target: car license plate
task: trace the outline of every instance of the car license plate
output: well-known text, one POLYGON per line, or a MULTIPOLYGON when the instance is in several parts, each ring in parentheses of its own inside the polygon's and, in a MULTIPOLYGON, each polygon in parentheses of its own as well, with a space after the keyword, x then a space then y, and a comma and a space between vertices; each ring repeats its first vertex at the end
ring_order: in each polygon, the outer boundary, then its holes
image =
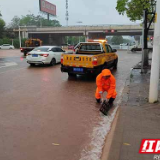
POLYGON ((38 57, 38 55, 36 54, 32 54, 32 57, 38 57))
POLYGON ((73 71, 78 72, 83 72, 83 68, 73 68, 73 71))

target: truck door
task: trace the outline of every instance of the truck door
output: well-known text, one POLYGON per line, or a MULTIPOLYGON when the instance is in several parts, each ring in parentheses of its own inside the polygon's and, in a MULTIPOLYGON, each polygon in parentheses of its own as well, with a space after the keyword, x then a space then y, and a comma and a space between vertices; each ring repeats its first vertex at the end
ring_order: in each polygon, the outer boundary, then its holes
POLYGON ((106 57, 107 55, 106 60, 109 67, 112 65, 112 51, 110 47, 109 48, 108 44, 105 45, 106 49, 106 57))
POLYGON ((111 58, 113 64, 115 59, 115 54, 112 50, 111 46, 109 45, 108 44, 109 49, 111 52, 111 58))

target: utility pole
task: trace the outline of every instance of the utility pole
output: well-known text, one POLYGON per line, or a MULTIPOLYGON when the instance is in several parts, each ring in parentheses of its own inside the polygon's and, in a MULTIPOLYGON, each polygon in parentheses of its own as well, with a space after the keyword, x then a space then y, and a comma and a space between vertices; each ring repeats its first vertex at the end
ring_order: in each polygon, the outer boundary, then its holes
POLYGON ((149 65, 148 60, 148 43, 147 39, 150 28, 151 25, 154 20, 155 16, 155 3, 153 3, 153 0, 150 1, 151 9, 152 10, 150 13, 148 9, 145 9, 143 13, 143 20, 144 18, 143 25, 142 37, 143 37, 142 57, 141 73, 143 73, 143 69, 144 67, 149 65), (152 15, 152 17, 150 21, 148 21, 148 15, 152 15))
POLYGON ((66 26, 68 26, 69 15, 68 6, 68 0, 66 0, 66 26))
POLYGON ((19 28, 19 39, 20 49, 21 47, 21 36, 20 29, 20 25, 19 28))
POLYGON ((157 14, 155 16, 155 25, 154 38, 153 49, 152 62, 151 69, 150 84, 149 97, 149 101, 150 103, 154 103, 158 101, 158 94, 159 80, 160 64, 160 1, 158 0, 157 0, 157 4, 156 8, 157 14))
MULTIPOLYGON (((68 9, 68 0, 66 0, 66 26, 68 27, 69 14, 68 9)), ((68 44, 68 35, 67 37, 67 46, 68 44)))
POLYGON ((48 13, 47 12, 47 17, 49 23, 50 18, 50 14, 48 13))
POLYGON ((144 28, 143 35, 143 42, 144 40, 143 47, 143 59, 144 57, 143 62, 143 66, 148 66, 148 41, 147 43, 148 32, 149 30, 147 25, 148 21, 147 22, 148 16, 148 10, 147 9, 143 11, 145 12, 143 13, 144 15, 144 19, 143 30, 144 28))

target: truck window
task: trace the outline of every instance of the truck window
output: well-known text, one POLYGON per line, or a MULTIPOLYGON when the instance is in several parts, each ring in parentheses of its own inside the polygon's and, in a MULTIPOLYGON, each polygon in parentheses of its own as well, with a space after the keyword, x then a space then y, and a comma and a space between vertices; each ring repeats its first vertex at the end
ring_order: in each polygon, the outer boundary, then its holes
POLYGON ((101 51, 101 49, 100 45, 83 45, 80 47, 80 51, 101 51))
POLYGON ((109 45, 105 45, 107 52, 107 53, 111 53, 112 51, 111 47, 109 45))
POLYGON ((109 53, 109 50, 108 45, 105 45, 107 53, 109 53))
POLYGON ((112 48, 108 45, 109 51, 110 54, 112 52, 112 48))

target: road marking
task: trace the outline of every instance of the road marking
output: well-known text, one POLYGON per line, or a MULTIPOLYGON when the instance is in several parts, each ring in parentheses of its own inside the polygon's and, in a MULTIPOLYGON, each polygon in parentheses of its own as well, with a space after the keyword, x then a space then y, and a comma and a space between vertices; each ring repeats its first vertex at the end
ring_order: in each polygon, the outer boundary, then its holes
POLYGON ((53 143, 52 144, 52 145, 57 146, 59 146, 61 144, 53 143))
POLYGON ((4 66, 1 66, 0 68, 8 67, 13 66, 19 65, 17 63, 13 62, 6 62, 8 63, 3 63, 4 66))
POLYGON ((23 68, 17 69, 8 71, 2 72, 0 72, 0 74, 11 72, 20 70, 25 69, 27 68, 25 67, 23 68))

